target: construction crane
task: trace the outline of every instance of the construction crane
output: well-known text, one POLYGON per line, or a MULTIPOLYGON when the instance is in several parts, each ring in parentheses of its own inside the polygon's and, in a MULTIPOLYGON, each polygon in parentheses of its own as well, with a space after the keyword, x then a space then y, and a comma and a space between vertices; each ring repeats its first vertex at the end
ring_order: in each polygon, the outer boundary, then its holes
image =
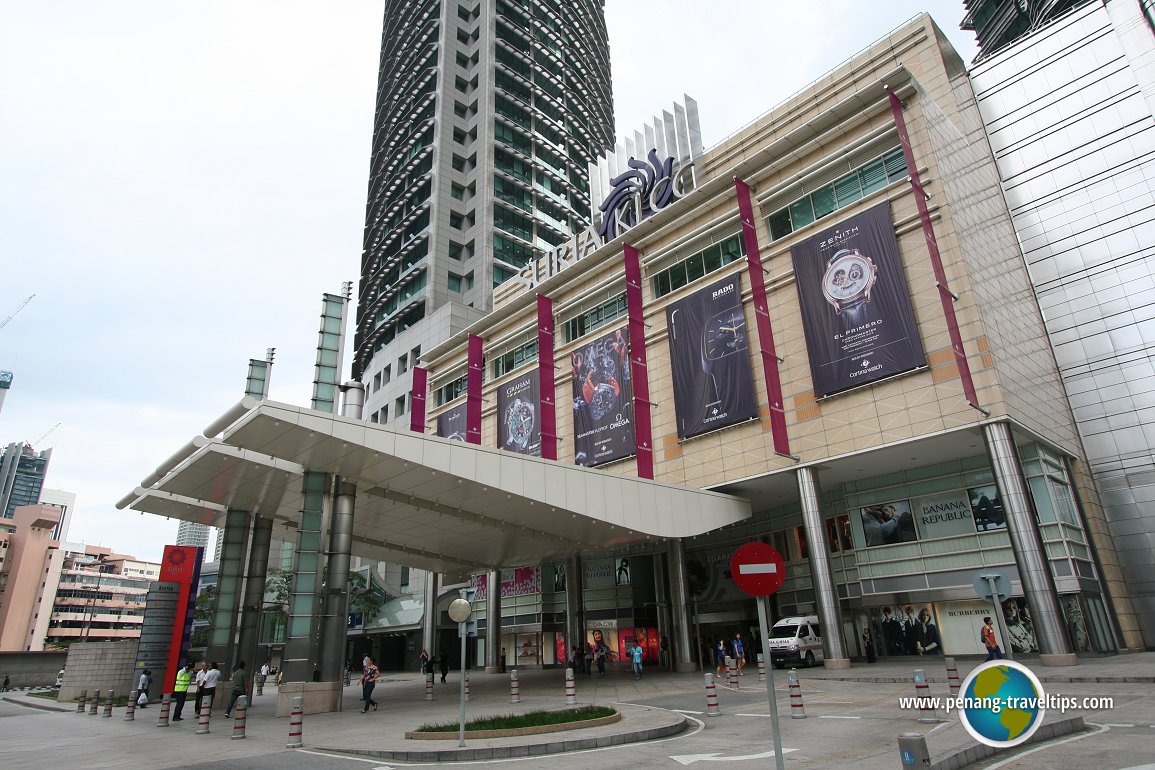
POLYGON ((18 313, 34 299, 36 295, 32 294, 27 298, 10 314, 0 322, 0 329, 4 328, 18 313))
POLYGON ((34 448, 42 442, 58 428, 62 425, 62 421, 57 423, 33 442, 26 442, 29 446, 34 448))

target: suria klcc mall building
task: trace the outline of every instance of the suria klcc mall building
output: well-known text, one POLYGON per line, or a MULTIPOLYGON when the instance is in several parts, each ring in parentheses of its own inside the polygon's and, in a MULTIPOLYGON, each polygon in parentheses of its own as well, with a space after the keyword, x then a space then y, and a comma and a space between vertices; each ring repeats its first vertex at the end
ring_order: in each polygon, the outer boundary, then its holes
MULTIPOLYGON (((223 416, 131 496, 130 507, 206 523, 271 527, 274 537, 299 543, 286 655, 286 681, 307 681, 312 670, 349 654, 339 633, 330 646, 313 631, 322 595, 340 593, 340 559, 352 554, 430 571, 420 647, 455 650, 456 629, 444 612, 460 583, 477 587, 470 663, 496 670, 500 648, 517 667, 560 665, 574 645, 600 638, 616 653, 637 640, 656 663, 664 640, 677 670, 693 670, 710 641, 758 631, 756 607, 727 574, 734 549, 752 540, 769 542, 786 558, 787 581, 773 599, 774 616, 815 615, 827 667, 844 667, 863 655, 862 631, 870 628, 880 655, 984 655, 977 629, 993 607, 974 592, 976 575, 995 570, 1010 578, 1012 597, 1002 605, 1008 646, 1047 665, 1073 663, 1077 654, 1142 647, 1137 625, 1012 225, 965 66, 927 15, 919 16, 709 151, 697 153, 683 123, 660 121, 626 152, 601 162, 596 222, 495 290, 493 313, 422 355, 412 394, 411 431, 361 421, 360 383, 347 385, 341 415, 250 398, 223 416)), ((354 652, 376 650, 367 636, 354 652)))

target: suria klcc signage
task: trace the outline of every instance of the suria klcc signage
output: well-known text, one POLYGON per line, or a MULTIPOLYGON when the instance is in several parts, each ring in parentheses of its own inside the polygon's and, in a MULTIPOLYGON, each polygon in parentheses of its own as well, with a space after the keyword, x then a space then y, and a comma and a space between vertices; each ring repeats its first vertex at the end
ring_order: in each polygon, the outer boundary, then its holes
POLYGON ((573 235, 569 241, 546 253, 545 257, 533 260, 518 274, 517 279, 530 290, 541 282, 582 260, 611 240, 675 203, 697 186, 693 161, 677 164, 672 156, 661 161, 656 150, 651 149, 644 161, 631 157, 628 162, 629 170, 618 175, 610 181, 611 191, 598 207, 595 225, 573 235))

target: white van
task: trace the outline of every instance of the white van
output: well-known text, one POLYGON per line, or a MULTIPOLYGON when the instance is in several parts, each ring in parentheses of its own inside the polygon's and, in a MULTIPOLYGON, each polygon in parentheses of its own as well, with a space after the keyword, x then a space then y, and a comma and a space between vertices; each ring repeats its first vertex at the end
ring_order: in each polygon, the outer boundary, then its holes
POLYGON ((809 667, 823 660, 822 638, 817 616, 812 615, 783 618, 776 622, 770 632, 768 643, 773 664, 781 669, 788 663, 809 667))

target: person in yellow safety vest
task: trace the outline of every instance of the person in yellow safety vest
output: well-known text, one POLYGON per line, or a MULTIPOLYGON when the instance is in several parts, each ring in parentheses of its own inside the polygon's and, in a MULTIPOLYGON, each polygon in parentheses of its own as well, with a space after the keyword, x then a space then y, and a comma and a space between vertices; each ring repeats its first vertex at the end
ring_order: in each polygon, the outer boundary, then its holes
POLYGON ((193 667, 191 662, 186 662, 176 675, 173 693, 175 708, 173 714, 172 721, 180 721, 184 718, 181 715, 193 675, 192 670, 193 667))

